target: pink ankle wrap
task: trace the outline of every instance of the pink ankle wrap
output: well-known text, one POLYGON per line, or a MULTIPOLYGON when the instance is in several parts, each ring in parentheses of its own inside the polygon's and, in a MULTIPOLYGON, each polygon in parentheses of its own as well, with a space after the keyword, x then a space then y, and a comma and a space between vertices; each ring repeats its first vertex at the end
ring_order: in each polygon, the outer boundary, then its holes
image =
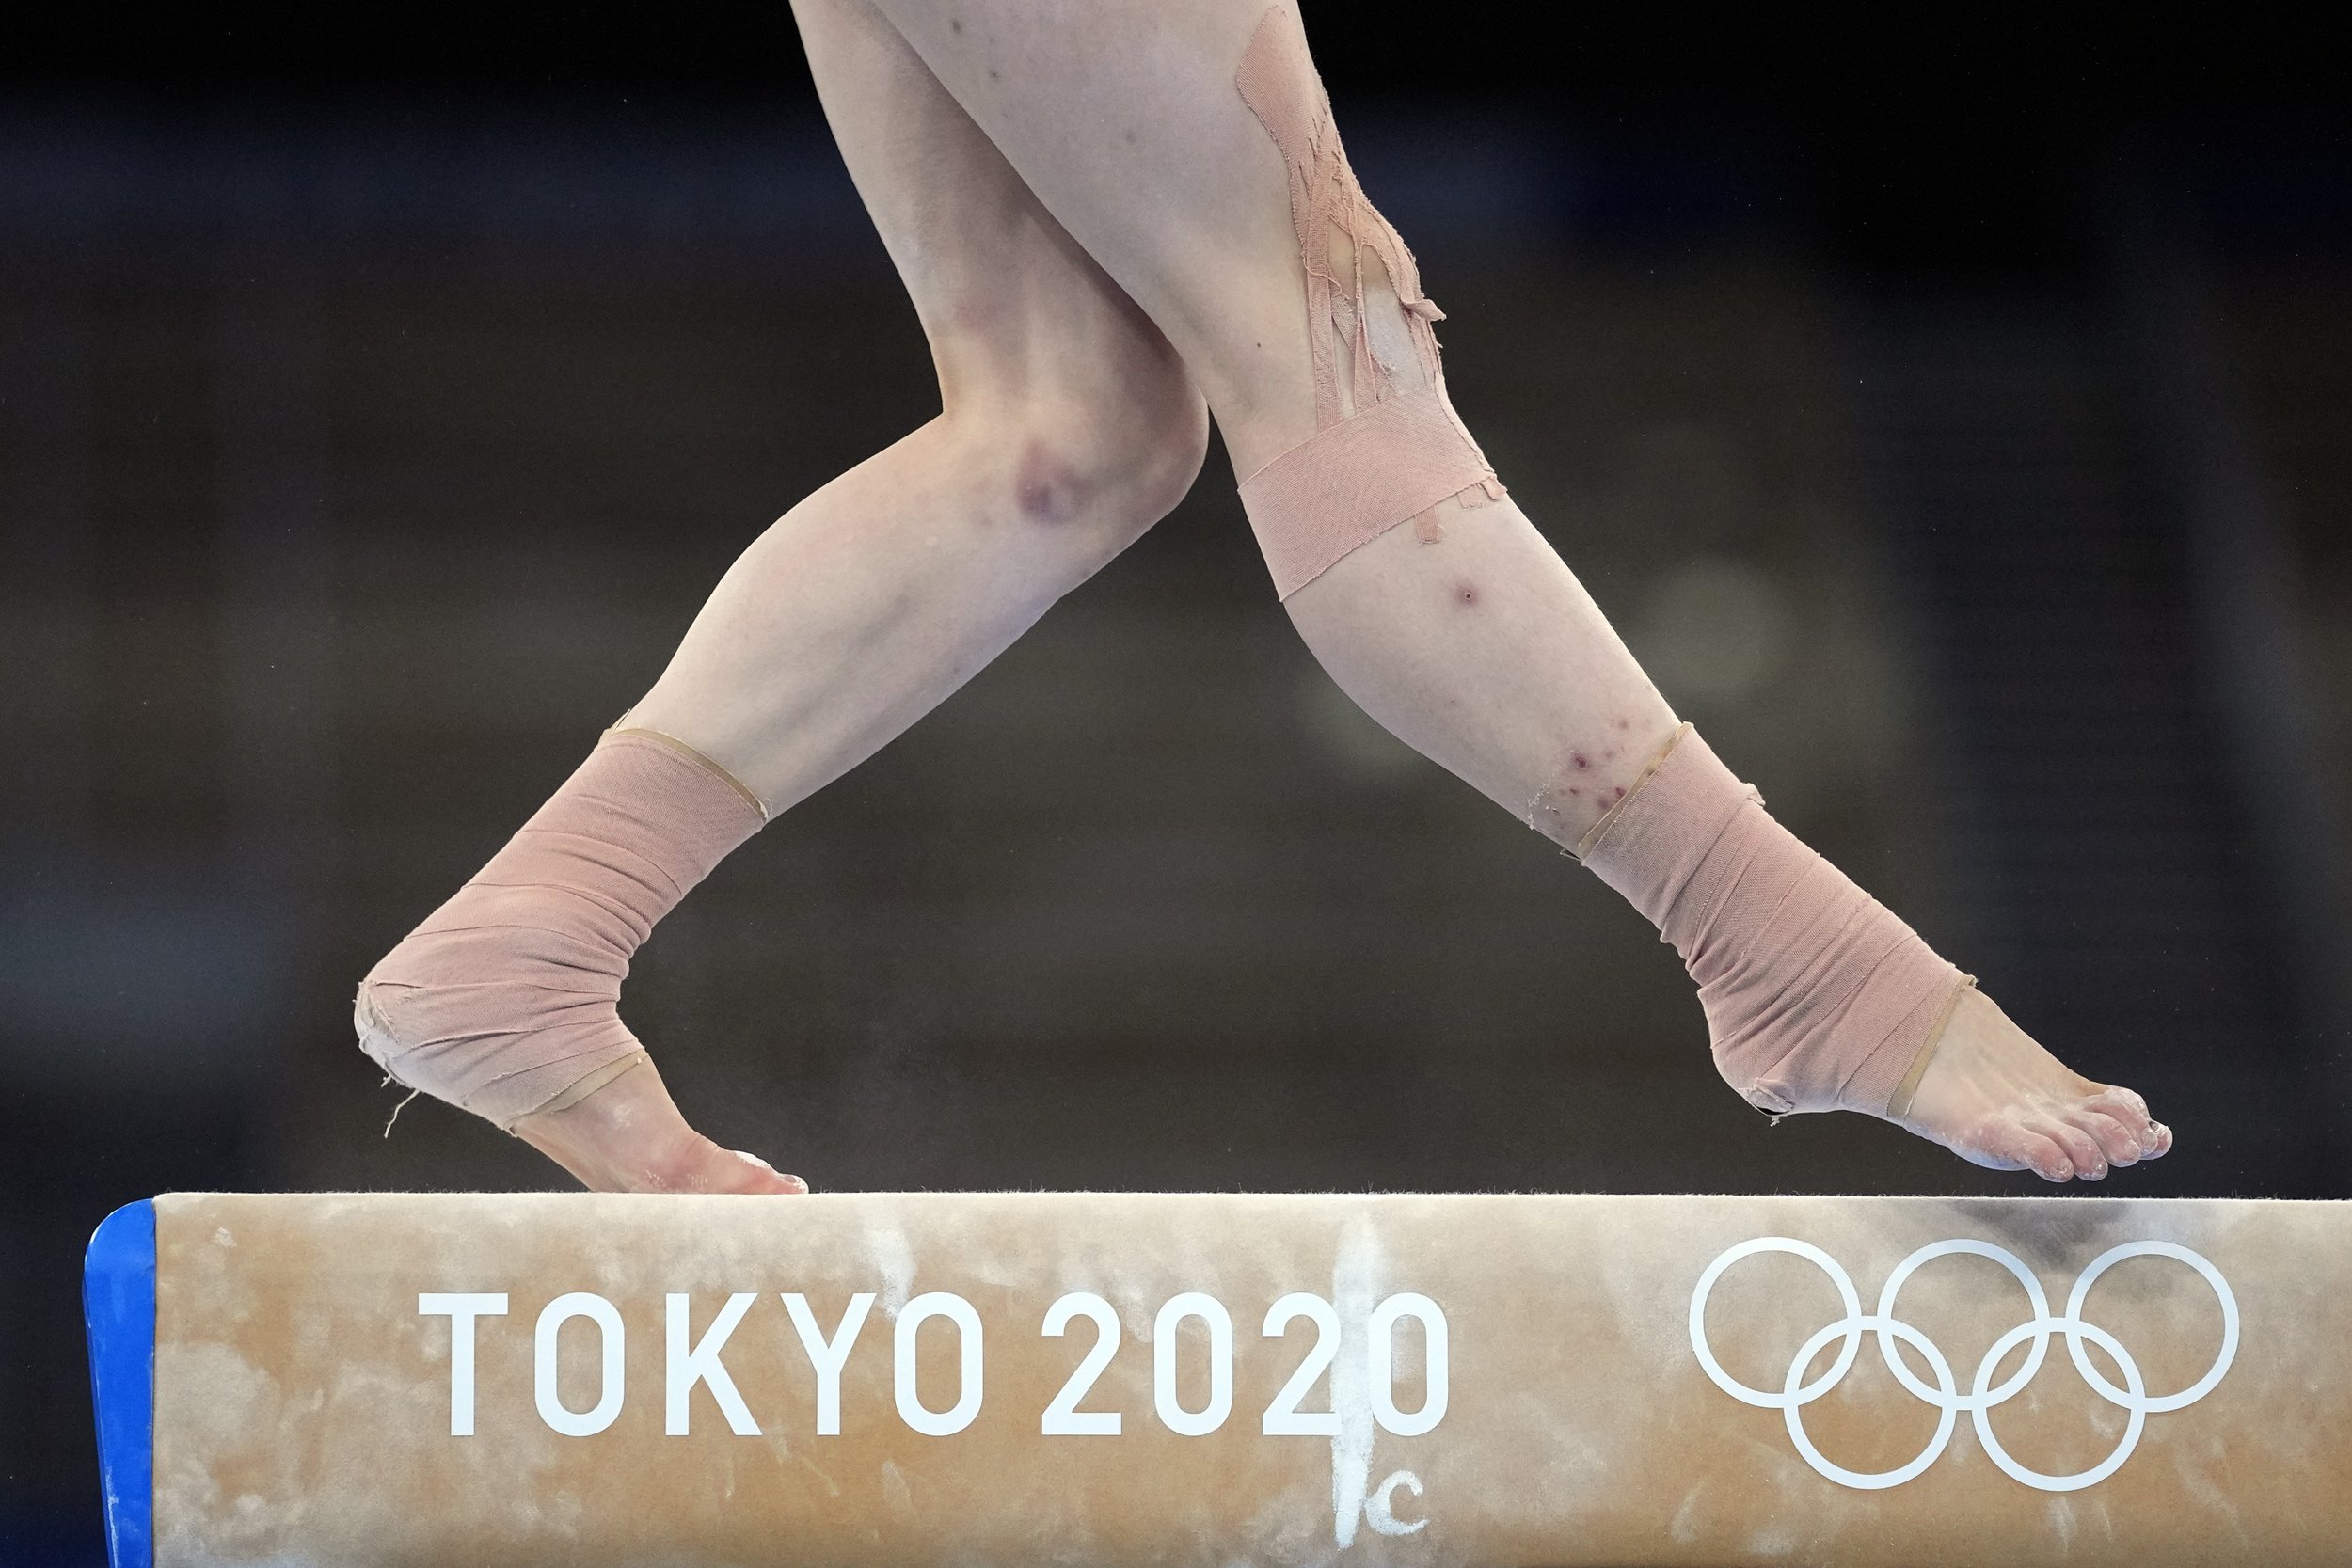
POLYGON ((1578 847, 1585 864, 1649 918, 1697 981, 1718 1069, 1752 1104, 1774 1113, 1847 1109, 1899 1117, 1951 1007, 1973 979, 1933 953, 1915 932, 1770 816, 1754 787, 1737 779, 1687 723, 1650 773, 1578 847))
POLYGON ((1297 16, 1279 5, 1263 15, 1236 71, 1235 88, 1280 150, 1288 172, 1291 210, 1305 276, 1308 334, 1313 372, 1316 433, 1241 481, 1240 497, 1282 599, 1349 553, 1397 525, 1420 517, 1424 544, 1443 537, 1434 507, 1450 497, 1473 507, 1502 498, 1505 489, 1449 403, 1432 324, 1444 314, 1422 292, 1413 258, 1395 230, 1368 201, 1350 168, 1297 16))
POLYGON ((361 1046, 395 1080, 510 1128, 520 1117, 574 1102, 644 1059, 640 1044, 617 1015, 618 995, 632 956, 660 919, 725 856, 765 824, 764 808, 740 784, 691 748, 647 730, 617 730, 606 733, 583 763, 486 866, 379 962, 360 984, 354 1013, 361 1046))

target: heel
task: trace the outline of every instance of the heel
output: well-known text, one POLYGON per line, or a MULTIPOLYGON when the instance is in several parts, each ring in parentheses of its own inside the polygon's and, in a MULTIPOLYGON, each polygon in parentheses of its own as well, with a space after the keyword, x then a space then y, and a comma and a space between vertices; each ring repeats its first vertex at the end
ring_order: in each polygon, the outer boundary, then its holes
POLYGON ((415 1085, 408 1085, 400 1076, 394 1065, 394 1058, 404 1051, 392 1035, 390 1026, 373 996, 372 980, 363 979, 355 995, 353 1021, 359 1049, 381 1068, 391 1081, 413 1089, 415 1085))

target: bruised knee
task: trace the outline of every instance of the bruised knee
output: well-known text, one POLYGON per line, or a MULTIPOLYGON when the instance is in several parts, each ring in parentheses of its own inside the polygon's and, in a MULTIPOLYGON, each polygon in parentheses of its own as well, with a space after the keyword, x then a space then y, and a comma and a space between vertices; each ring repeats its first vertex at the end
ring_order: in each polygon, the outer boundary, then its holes
POLYGON ((1131 538, 1171 511, 1188 491, 1204 461, 1206 422, 1158 425, 1120 432, 1109 437, 1067 424, 1033 423, 1022 428, 1007 479, 1011 511, 1019 520, 1044 528, 1091 529, 1131 538))
POLYGON ((1186 494, 1202 466, 1207 443, 1207 414, 1199 393, 1185 384, 1142 398, 1132 388, 1111 400, 1090 403, 1077 397, 1057 397, 965 421, 979 470, 988 474, 989 514, 1009 527, 1034 531, 1065 546, 1075 568, 1089 574, 1167 515, 1186 494))

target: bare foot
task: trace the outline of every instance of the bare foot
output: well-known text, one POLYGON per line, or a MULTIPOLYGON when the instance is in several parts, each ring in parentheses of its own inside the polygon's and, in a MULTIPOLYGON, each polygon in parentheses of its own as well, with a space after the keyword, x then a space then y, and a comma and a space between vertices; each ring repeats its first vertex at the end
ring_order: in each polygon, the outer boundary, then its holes
POLYGON ((650 1060, 645 1060, 569 1107, 528 1115, 515 1123, 513 1132, 570 1172, 591 1190, 605 1192, 647 1192, 805 1194, 808 1186, 798 1177, 782 1175, 755 1156, 723 1148, 689 1127, 650 1060))
POLYGON ((1949 1148, 1973 1164, 1995 1169, 2029 1169, 2049 1181, 2104 1180, 2109 1169, 2160 1157, 2171 1148, 2171 1131, 2150 1118, 2145 1101, 2131 1089, 2096 1084, 2070 1070, 2017 1026, 1990 998, 1972 987, 1963 991, 1900 1125, 1949 1148))

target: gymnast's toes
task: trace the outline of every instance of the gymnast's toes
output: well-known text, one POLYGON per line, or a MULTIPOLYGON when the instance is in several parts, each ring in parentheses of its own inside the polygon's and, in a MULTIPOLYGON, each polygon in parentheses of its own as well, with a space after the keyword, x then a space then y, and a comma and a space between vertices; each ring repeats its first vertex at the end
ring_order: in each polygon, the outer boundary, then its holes
POLYGON ((730 1193, 792 1195, 806 1194, 807 1186, 799 1177, 780 1174, 767 1162, 746 1152, 729 1150, 698 1134, 692 1134, 691 1143, 645 1171, 645 1185, 632 1190, 681 1193, 730 1193))
POLYGON ((2158 1158, 2171 1148, 2170 1130, 2153 1119, 2144 1099, 2135 1091, 2118 1086, 2106 1086, 2091 1099, 2090 1107, 2122 1127, 2137 1146, 2136 1159, 2158 1158))
POLYGON ((2170 1148, 2170 1132, 2150 1117, 2145 1101, 2129 1088, 2097 1084, 2072 1071, 2019 1027, 1990 999, 1972 988, 1963 993, 1902 1122, 1977 1164, 2007 1169, 2028 1168, 2050 1181, 2102 1180, 2110 1171, 2160 1156, 2170 1148))
POLYGON ((2074 1179, 2091 1181, 2104 1180, 2110 1168, 2108 1160, 2097 1139, 2074 1122, 2063 1117, 2054 1117, 2047 1134, 2063 1151, 2074 1179))
POLYGON ((2075 1107, 2066 1118, 2097 1143, 2110 1167, 2125 1167, 2153 1156, 2153 1141, 2143 1111, 2136 1115, 2128 1105, 2117 1102, 2110 1093, 2102 1093, 2075 1107))
POLYGON ((513 1132, 555 1161, 593 1191, 803 1195, 808 1187, 799 1177, 781 1174, 756 1156, 724 1148, 689 1127, 649 1059, 569 1107, 529 1115, 514 1123, 513 1132))
POLYGON ((758 1185, 748 1188, 730 1188, 726 1190, 758 1191, 798 1196, 806 1194, 809 1190, 804 1180, 796 1175, 781 1174, 764 1159, 743 1150, 725 1150, 734 1160, 746 1163, 757 1173, 752 1180, 758 1185))
POLYGON ((2054 1132, 2020 1124, 1988 1127, 1975 1139, 1955 1142, 1948 1147, 1971 1163, 1997 1170, 2027 1170, 2045 1180, 2060 1184, 2073 1180, 2076 1173, 2074 1163, 2054 1132))

